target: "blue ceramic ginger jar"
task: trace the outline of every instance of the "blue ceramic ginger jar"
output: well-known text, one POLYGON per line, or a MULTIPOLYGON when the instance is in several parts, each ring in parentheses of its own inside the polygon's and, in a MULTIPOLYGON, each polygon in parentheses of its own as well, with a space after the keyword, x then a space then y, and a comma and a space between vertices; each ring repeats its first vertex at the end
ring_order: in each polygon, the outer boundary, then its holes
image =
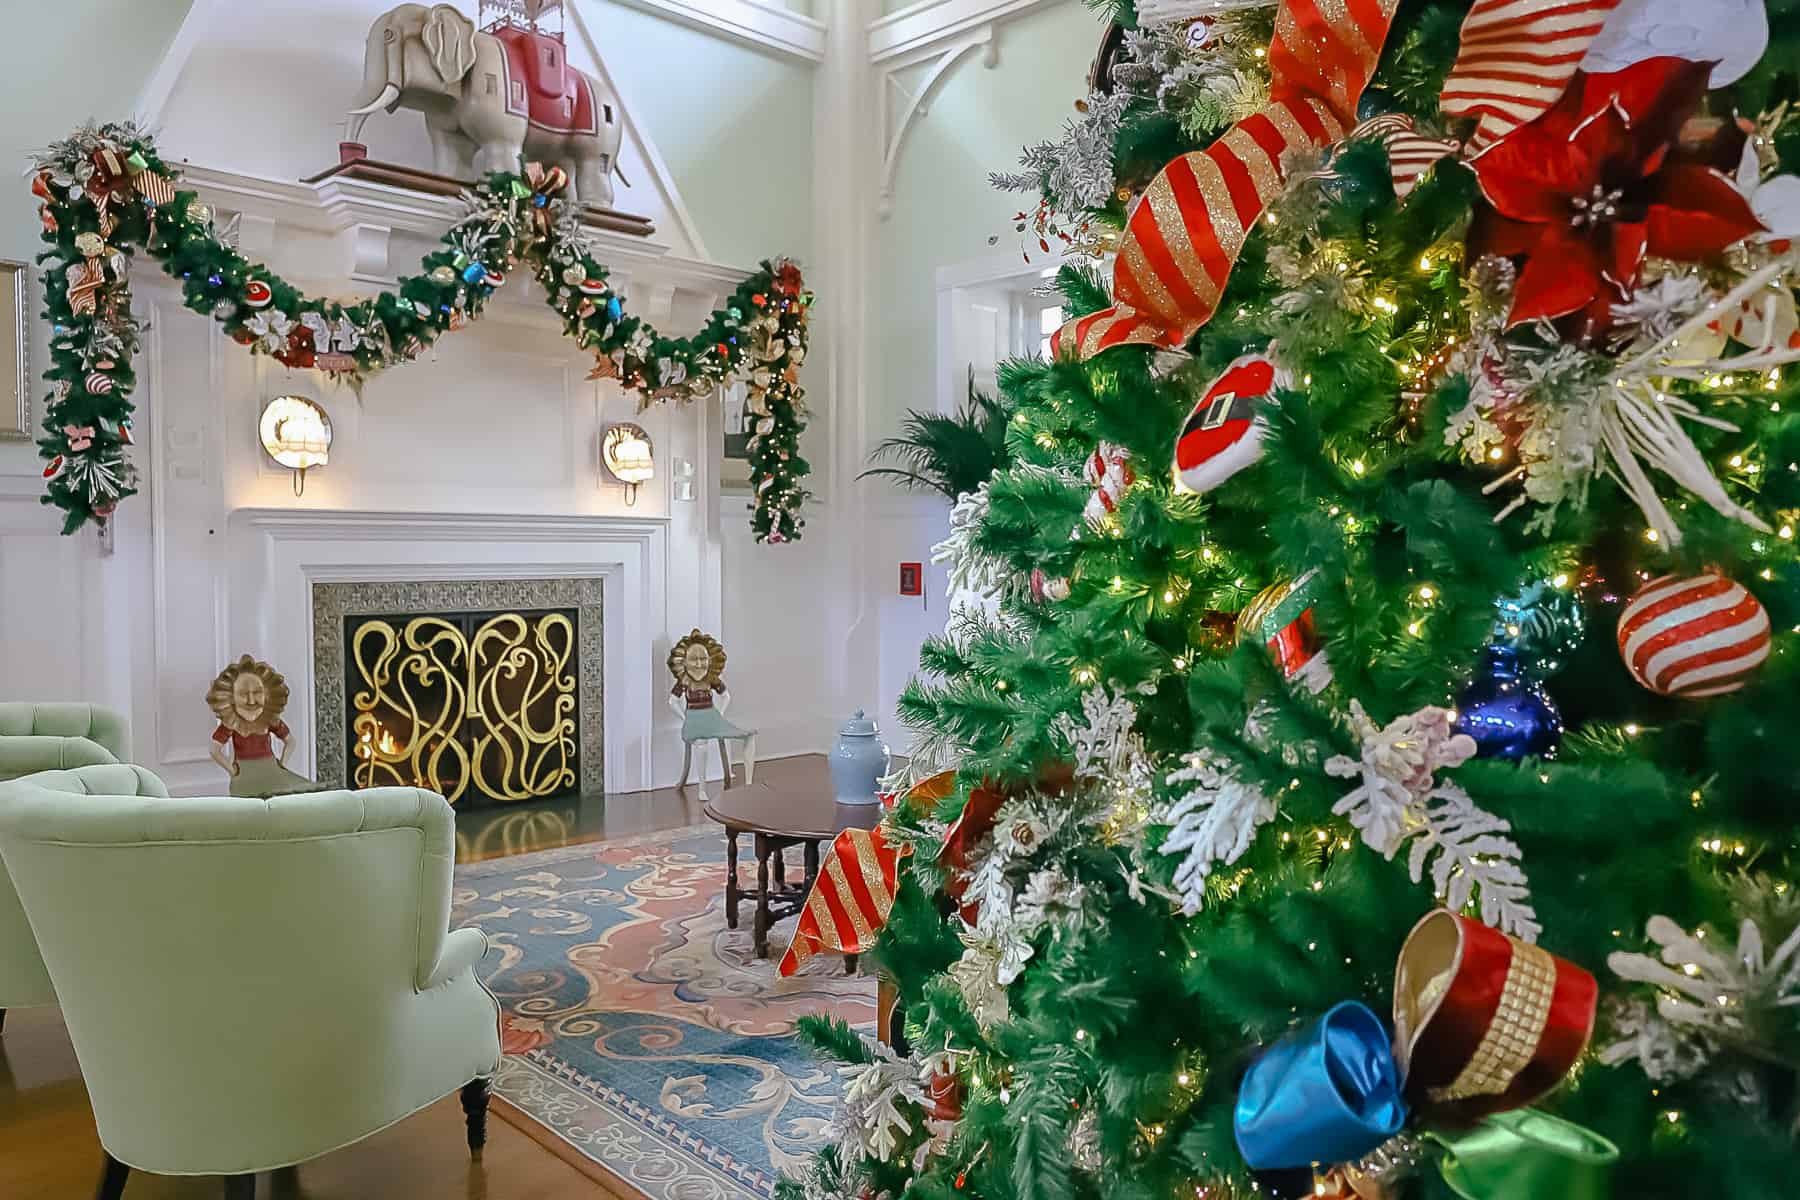
POLYGON ((879 779, 887 773, 889 766, 889 751, 881 741, 877 724, 860 709, 840 727, 829 761, 837 804, 869 805, 879 803, 879 779))

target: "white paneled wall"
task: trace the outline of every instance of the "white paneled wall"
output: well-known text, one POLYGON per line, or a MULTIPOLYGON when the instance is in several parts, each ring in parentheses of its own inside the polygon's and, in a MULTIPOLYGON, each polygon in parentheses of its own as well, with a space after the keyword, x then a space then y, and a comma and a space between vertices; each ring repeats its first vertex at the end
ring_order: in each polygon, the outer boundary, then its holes
MULTIPOLYGON (((564 338, 524 278, 496 297, 486 318, 444 339, 428 357, 375 378, 360 397, 309 371, 293 371, 230 345, 210 319, 185 310, 176 286, 142 266, 135 303, 147 330, 138 360, 136 448, 142 493, 122 506, 109 554, 92 531, 64 539, 55 513, 38 505, 38 472, 0 472, 0 698, 88 698, 131 714, 137 758, 184 792, 217 788, 204 691, 222 664, 244 652, 268 657, 295 685, 288 721, 310 760, 310 581, 383 577, 415 567, 421 579, 479 578, 499 573, 601 574, 607 581, 608 786, 625 791, 673 783, 681 755, 675 721, 663 704, 667 647, 693 626, 724 631, 743 718, 763 728, 762 752, 774 756, 828 745, 834 708, 826 701, 824 552, 830 523, 795 547, 754 547, 742 498, 720 503, 715 404, 660 405, 644 413, 613 383, 585 379, 593 360, 564 338), (290 390, 321 401, 334 421, 332 462, 308 474, 304 496, 258 444, 257 419, 269 398, 290 390), (632 506, 600 472, 594 448, 603 425, 626 418, 645 424, 657 447, 659 474, 632 506), (676 455, 696 463, 696 498, 677 502, 669 485, 676 455)), ((694 329, 730 288, 733 274, 638 246, 613 246, 627 301, 665 330, 694 329)), ((328 236, 331 216, 288 200, 266 229, 270 264, 313 293, 341 290, 369 235, 328 236)), ((382 230, 400 260, 417 258, 431 238, 382 230)))

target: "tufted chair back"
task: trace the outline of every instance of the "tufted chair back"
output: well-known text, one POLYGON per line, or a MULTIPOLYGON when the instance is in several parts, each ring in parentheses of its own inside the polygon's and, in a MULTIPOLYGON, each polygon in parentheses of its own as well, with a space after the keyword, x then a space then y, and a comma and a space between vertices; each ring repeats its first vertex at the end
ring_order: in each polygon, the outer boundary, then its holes
POLYGON ((234 797, 166 798, 150 773, 134 767, 95 766, 0 783, 0 850, 48 967, 108 1154, 131 1167, 156 1173, 240 1175, 302 1162, 365 1137, 491 1071, 499 1061, 498 1007, 473 974, 487 941, 478 930, 447 932, 454 846, 452 810, 440 795, 412 788, 331 791, 266 800, 234 797))

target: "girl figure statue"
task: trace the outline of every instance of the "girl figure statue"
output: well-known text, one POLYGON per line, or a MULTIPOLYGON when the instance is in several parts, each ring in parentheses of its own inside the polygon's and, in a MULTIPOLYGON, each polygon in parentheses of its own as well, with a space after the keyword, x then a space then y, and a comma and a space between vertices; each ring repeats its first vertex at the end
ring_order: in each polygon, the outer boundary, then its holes
POLYGON ((232 796, 261 798, 318 790, 317 785, 286 769, 285 763, 292 749, 288 726, 280 719, 290 696, 283 676, 268 664, 247 655, 223 670, 208 689, 207 702, 220 723, 212 738, 211 756, 230 776, 229 792, 232 796), (277 757, 271 741, 278 737, 283 745, 277 757))
POLYGON ((672 710, 683 719, 681 735, 686 748, 680 787, 686 784, 694 742, 718 739, 725 771, 726 786, 730 786, 731 773, 724 743, 727 739, 743 741, 745 749, 746 783, 753 781, 755 730, 741 728, 726 720, 723 714, 730 703, 730 695, 721 678, 727 655, 718 640, 696 629, 673 645, 667 664, 675 680, 668 701, 672 710))

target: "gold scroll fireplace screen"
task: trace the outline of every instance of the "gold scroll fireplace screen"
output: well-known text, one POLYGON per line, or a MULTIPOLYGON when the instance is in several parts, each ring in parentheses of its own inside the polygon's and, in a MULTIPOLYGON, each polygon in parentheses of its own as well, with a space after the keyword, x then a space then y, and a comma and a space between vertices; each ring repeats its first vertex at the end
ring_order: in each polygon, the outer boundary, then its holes
POLYGON ((345 619, 348 769, 355 788, 397 785, 428 788, 454 802, 504 803, 567 795, 580 789, 579 704, 574 660, 578 645, 575 609, 525 612, 438 614, 401 617, 353 616, 345 619))

